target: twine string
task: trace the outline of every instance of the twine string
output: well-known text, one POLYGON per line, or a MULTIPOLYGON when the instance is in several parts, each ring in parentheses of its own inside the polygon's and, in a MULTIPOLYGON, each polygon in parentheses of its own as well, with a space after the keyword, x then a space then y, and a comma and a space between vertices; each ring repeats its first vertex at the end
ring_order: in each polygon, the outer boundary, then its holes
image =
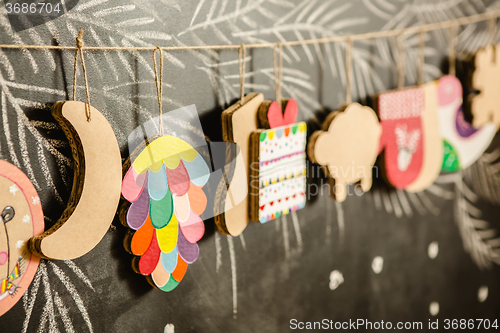
MULTIPOLYGON (((496 10, 450 20, 422 25, 405 28, 389 30, 377 31, 353 35, 348 36, 354 41, 385 37, 398 36, 404 33, 408 34, 417 33, 422 30, 427 32, 430 31, 444 29, 457 25, 465 25, 489 20, 493 20, 500 16, 500 9, 496 10)), ((284 41, 279 43, 286 46, 315 44, 322 43, 343 42, 347 36, 333 36, 328 37, 309 39, 304 40, 284 41)), ((160 47, 164 51, 176 50, 232 49, 238 49, 241 45, 203 45, 199 46, 176 46, 160 47)), ((23 49, 55 49, 59 50, 68 49, 75 49, 78 47, 59 45, 39 45, 17 44, 0 44, 0 48, 23 49)), ((131 51, 142 50, 153 50, 157 48, 148 46, 138 47, 134 46, 130 47, 100 46, 95 46, 91 47, 82 47, 88 50, 127 50, 131 51)), ((276 43, 253 43, 244 45, 247 48, 272 48, 276 46, 276 43)))
POLYGON ((243 105, 244 101, 244 91, 245 75, 246 55, 246 49, 244 44, 241 44, 239 49, 238 50, 239 69, 240 89, 240 104, 243 105))
POLYGON ((89 87, 87 78, 87 74, 84 57, 83 50, 84 46, 83 35, 84 30, 80 30, 76 39, 76 49, 74 59, 74 69, 73 92, 73 101, 76 101, 76 93, 77 75, 77 71, 78 57, 80 54, 83 74, 84 78, 85 90, 87 102, 85 105, 85 112, 88 123, 91 119, 91 118, 89 87))
POLYGON ((346 73, 346 104, 350 104, 352 101, 351 91, 352 69, 352 54, 353 40, 349 37, 347 37, 345 41, 345 57, 346 65, 345 63, 346 69, 345 67, 346 73))
POLYGON ((422 30, 422 31, 419 32, 419 51, 418 56, 419 54, 418 63, 418 85, 422 85, 424 82, 424 71, 425 55, 424 50, 425 52, 425 36, 426 32, 422 30))
POLYGON ((457 33, 458 26, 454 25, 449 28, 449 54, 448 58, 449 64, 449 75, 455 76, 456 74, 456 53, 457 33))
POLYGON ((273 49, 273 66, 275 86, 276 100, 279 104, 281 101, 281 93, 282 71, 283 64, 282 49, 282 43, 276 43, 274 48, 273 49))
POLYGON ((496 30, 496 21, 497 17, 493 17, 489 19, 488 24, 488 44, 490 45, 494 43, 496 30))
POLYGON ((398 83, 398 89, 402 89, 404 87, 405 75, 405 51, 406 37, 404 33, 403 33, 397 37, 397 44, 398 56, 397 61, 398 83))
POLYGON ((159 108, 159 123, 160 135, 163 136, 163 130, 162 107, 162 92, 163 88, 162 84, 163 78, 163 58, 162 51, 160 47, 156 47, 153 52, 154 73, 155 75, 155 83, 156 87, 158 104, 159 108), (158 76, 158 71, 156 59, 156 53, 157 49, 159 52, 160 59, 159 64, 159 74, 158 76))

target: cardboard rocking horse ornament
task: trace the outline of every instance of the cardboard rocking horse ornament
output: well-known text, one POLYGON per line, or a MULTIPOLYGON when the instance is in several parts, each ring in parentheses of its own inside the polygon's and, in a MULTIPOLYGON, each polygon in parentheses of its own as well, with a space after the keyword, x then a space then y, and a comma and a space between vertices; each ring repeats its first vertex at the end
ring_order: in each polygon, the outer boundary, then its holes
POLYGON ((322 130, 314 132, 309 140, 308 149, 308 155, 312 161, 321 165, 330 179, 331 196, 338 201, 344 201, 347 193, 346 185, 360 181, 363 191, 368 191, 372 184, 372 168, 377 157, 379 142, 382 130, 375 112, 370 108, 354 102, 339 111, 334 112, 327 117, 323 124, 322 130))
POLYGON ((304 121, 296 123, 298 108, 296 101, 292 99, 281 100, 281 105, 275 101, 266 101, 260 105, 258 112, 259 126, 265 128, 253 132, 250 137, 250 203, 249 210, 251 220, 264 223, 304 207, 306 202, 305 192, 306 188, 306 155, 305 151, 307 135, 307 127, 304 121))

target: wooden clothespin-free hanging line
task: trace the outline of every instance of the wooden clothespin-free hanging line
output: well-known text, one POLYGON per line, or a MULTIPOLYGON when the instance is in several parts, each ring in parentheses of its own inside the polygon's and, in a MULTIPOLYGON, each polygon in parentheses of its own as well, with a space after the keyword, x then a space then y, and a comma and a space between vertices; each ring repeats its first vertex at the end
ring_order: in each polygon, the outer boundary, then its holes
POLYGON ((281 43, 276 43, 274 47, 273 48, 273 66, 275 85, 276 101, 281 104, 281 92, 282 72, 283 62, 282 51, 283 51, 281 43))
POLYGON ((352 38, 348 37, 347 37, 345 41, 345 60, 346 82, 346 105, 351 104, 352 100, 351 91, 352 69, 352 52, 353 42, 352 38))
POLYGON ((492 17, 488 22, 488 28, 489 34, 488 41, 488 45, 492 45, 493 50, 492 55, 492 62, 495 63, 496 61, 496 53, 497 51, 494 45, 493 45, 495 41, 496 27, 496 25, 497 17, 492 17))
POLYGON ((404 32, 397 36, 397 44, 398 56, 397 60, 398 82, 398 89, 402 89, 404 87, 405 79, 405 52, 406 36, 404 32))
POLYGON ((449 64, 449 75, 455 76, 456 74, 456 50, 457 36, 457 32, 458 26, 456 25, 452 25, 449 29, 449 54, 448 58, 449 64))
POLYGON ((85 110, 87 121, 90 122, 91 118, 90 100, 88 83, 85 63, 83 51, 84 44, 83 39, 83 30, 80 30, 76 39, 76 48, 74 60, 74 69, 73 92, 73 100, 76 101, 76 92, 77 74, 77 70, 78 54, 81 58, 82 69, 84 78, 86 98, 87 100, 85 110))
POLYGON ((424 82, 424 75, 425 55, 425 41, 426 33, 423 29, 419 31, 419 39, 418 60, 418 77, 417 81, 418 85, 422 85, 424 82))
POLYGON ((163 136, 163 130, 162 107, 162 98, 163 64, 163 57, 161 48, 157 46, 154 50, 153 53, 154 70, 155 78, 155 83, 156 87, 158 104, 159 108, 159 125, 160 135, 163 136), (158 71, 156 59, 156 53, 157 49, 159 51, 160 59, 159 71, 159 75, 158 76, 158 71))
POLYGON ((238 50, 239 75, 240 83, 240 104, 243 105, 244 103, 244 89, 245 77, 246 53, 246 49, 244 44, 241 44, 239 49, 238 50))

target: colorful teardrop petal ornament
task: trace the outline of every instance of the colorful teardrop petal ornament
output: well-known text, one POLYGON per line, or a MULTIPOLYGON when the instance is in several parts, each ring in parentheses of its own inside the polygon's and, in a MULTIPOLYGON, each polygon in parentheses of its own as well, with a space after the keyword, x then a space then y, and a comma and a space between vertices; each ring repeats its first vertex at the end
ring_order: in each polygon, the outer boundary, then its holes
POLYGON ((148 177, 148 191, 150 198, 158 201, 162 199, 166 194, 168 190, 167 185, 167 176, 165 168, 163 164, 158 172, 149 172, 148 177))
POLYGON ((178 235, 177 249, 180 257, 186 262, 190 264, 194 263, 197 259, 199 254, 199 248, 197 244, 190 243, 184 236, 182 232, 179 232, 178 235))
POLYGON ((159 246, 162 252, 166 253, 170 252, 175 248, 177 241, 178 237, 177 233, 179 228, 177 219, 176 219, 175 215, 172 215, 170 220, 168 224, 164 227, 156 230, 158 239, 159 246))
POLYGON ((160 200, 150 199, 150 217, 153 225, 156 229, 160 229, 166 226, 170 220, 172 216, 173 212, 173 201, 171 192, 167 190, 166 195, 160 200))
POLYGON ((175 169, 166 169, 168 186, 173 195, 181 196, 185 195, 189 189, 190 185, 190 180, 189 175, 183 162, 184 161, 180 161, 178 165, 175 169))
POLYGON ((188 192, 189 202, 191 209, 196 215, 200 215, 205 211, 207 204, 207 198, 205 194, 201 188, 197 186, 195 186, 193 182, 190 187, 188 192))
POLYGON ((187 270, 188 264, 179 256, 177 261, 177 265, 174 271, 171 276, 178 282, 180 283, 184 276, 187 270))
POLYGON ((159 261, 151 275, 154 282, 156 286, 161 287, 165 286, 170 278, 170 274, 164 270, 161 262, 159 261))
POLYGON ((147 176, 147 170, 142 174, 137 174, 132 166, 130 167, 125 176, 122 183, 122 194, 125 199, 130 202, 133 202, 137 200, 143 191, 147 176))
POLYGON ((164 270, 169 273, 172 273, 175 269, 177 265, 178 252, 176 247, 174 247, 174 248, 171 252, 167 253, 162 252, 161 255, 161 260, 163 267, 164 270))
POLYGON ((181 231, 186 239, 191 243, 195 243, 200 240, 203 236, 205 231, 204 224, 200 217, 191 211, 189 217, 185 222, 181 222, 180 227, 181 231))
POLYGON ((187 220, 189 216, 190 208, 190 204, 188 194, 187 194, 183 196, 178 196, 174 195, 173 197, 174 205, 174 212, 178 220, 178 221, 182 222, 187 220))
POLYGON ((148 216, 146 221, 141 228, 138 229, 134 234, 132 238, 131 245, 131 250, 134 255, 141 256, 147 251, 151 242, 153 234, 155 229, 154 229, 148 216))
POLYGON ((210 171, 207 164, 199 153, 194 160, 190 162, 184 161, 185 167, 189 175, 191 182, 197 186, 203 187, 207 182, 210 176, 210 171))
POLYGON ((126 218, 128 226, 134 230, 140 229, 148 217, 149 213, 149 197, 147 187, 141 194, 137 200, 133 202, 129 208, 126 218))
POLYGON ((160 249, 157 242, 156 235, 155 231, 153 231, 153 236, 149 247, 145 253, 142 256, 139 261, 139 270, 142 274, 146 276, 152 274, 157 265, 160 258, 160 249))

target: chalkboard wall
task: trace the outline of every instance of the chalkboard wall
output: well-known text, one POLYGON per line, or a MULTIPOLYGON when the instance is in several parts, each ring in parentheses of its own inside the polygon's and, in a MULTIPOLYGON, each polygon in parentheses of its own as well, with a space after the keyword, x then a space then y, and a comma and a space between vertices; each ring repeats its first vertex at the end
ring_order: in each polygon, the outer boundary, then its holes
MULTIPOLYGON (((433 186, 418 194, 391 189, 379 178, 369 193, 351 196, 343 203, 334 202, 326 193, 311 194, 305 209, 265 224, 251 223, 240 237, 225 236, 216 231, 213 220, 207 220, 198 261, 189 267, 182 283, 170 294, 155 289, 131 269, 131 256, 122 248, 126 230, 116 218, 103 240, 89 254, 72 261, 42 261, 28 293, 7 313, 0 318, 0 332, 278 332, 290 330, 290 321, 357 320, 400 322, 474 318, 495 319, 500 311, 500 253, 495 234, 499 230, 500 178, 498 173, 499 147, 496 140, 476 164, 460 173, 441 175, 433 186)), ((78 30, 83 29, 86 46, 175 46, 255 43, 305 39, 392 29, 468 16, 500 7, 500 1, 457 0, 435 1, 374 0, 328 1, 304 0, 198 0, 82 0, 69 3, 65 14, 28 29, 10 24, 30 24, 22 20, 9 20, 4 5, 0 5, 0 44, 74 45, 78 30)), ((0 157, 22 168, 38 190, 49 227, 63 212, 72 186, 72 157, 66 137, 50 114, 51 103, 72 98, 74 51, 0 49, 0 157)), ((127 135, 135 128, 158 114, 151 51, 111 51, 85 51, 91 102, 108 119, 116 134, 123 158, 128 156, 127 135)), ((220 118, 222 110, 236 101, 239 95, 237 50, 164 51, 163 108, 165 112, 195 103, 206 135, 213 141, 222 141, 220 118)), ((318 128, 325 116, 345 101, 344 49, 342 43, 284 47, 283 96, 297 99, 300 119, 307 122, 309 133, 318 128)), ((375 93, 397 87, 396 44, 392 37, 353 43, 353 100, 366 104, 375 93)), ((271 49, 247 49, 246 92, 262 92, 268 100, 275 97, 271 49)), ((426 34, 424 80, 435 80, 447 71, 448 30, 426 34)), ((458 58, 465 59, 488 42, 487 23, 477 23, 458 30, 458 58)), ((415 84, 417 76, 418 35, 409 35, 406 45, 406 85, 415 84)), ((83 80, 80 70, 76 95, 81 101, 85 98, 83 80)), ((310 177, 308 186, 327 184, 326 178, 310 177)))

